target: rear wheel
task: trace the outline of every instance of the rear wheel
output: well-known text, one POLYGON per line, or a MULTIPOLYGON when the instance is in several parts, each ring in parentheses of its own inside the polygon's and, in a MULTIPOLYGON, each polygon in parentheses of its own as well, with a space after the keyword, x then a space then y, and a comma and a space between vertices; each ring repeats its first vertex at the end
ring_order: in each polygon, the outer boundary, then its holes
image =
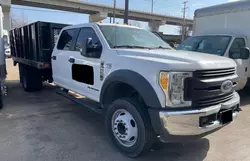
POLYGON ((123 99, 119 99, 113 102, 108 109, 106 114, 105 121, 109 136, 114 144, 121 152, 130 157, 136 157, 145 153, 150 150, 156 138, 147 113, 145 109, 136 101, 135 101, 130 98, 125 98, 123 99))
POLYGON ((24 65, 21 65, 20 72, 20 81, 22 84, 24 90, 28 92, 38 91, 42 89, 43 85, 42 82, 42 78, 38 69, 28 66, 24 65))

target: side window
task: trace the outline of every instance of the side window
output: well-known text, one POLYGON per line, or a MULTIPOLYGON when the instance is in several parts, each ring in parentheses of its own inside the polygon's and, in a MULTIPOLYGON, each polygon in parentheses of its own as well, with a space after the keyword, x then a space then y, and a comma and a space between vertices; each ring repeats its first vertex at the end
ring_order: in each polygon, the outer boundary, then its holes
POLYGON ((71 48, 73 44, 74 37, 76 36, 76 30, 78 29, 67 29, 69 30, 64 30, 61 35, 58 42, 57 49, 62 50, 71 50, 71 48))
MULTIPOLYGON (((235 38, 233 42, 229 51, 230 56, 231 55, 240 54, 240 49, 244 47, 246 47, 245 41, 244 38, 235 38)), ((235 57, 234 55, 233 57, 235 57)))
POLYGON ((97 45, 101 45, 100 41, 95 32, 92 28, 86 27, 87 28, 82 28, 80 31, 79 35, 77 39, 75 47, 75 51, 81 51, 81 50, 83 46, 84 43, 85 45, 88 38, 92 38, 92 40, 93 44, 97 45))

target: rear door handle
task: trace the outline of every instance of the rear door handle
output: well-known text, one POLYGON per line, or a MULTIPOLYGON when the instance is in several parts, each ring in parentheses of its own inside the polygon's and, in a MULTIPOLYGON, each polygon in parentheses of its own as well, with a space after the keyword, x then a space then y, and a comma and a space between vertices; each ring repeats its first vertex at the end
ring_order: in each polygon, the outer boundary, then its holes
POLYGON ((71 63, 75 63, 75 59, 74 58, 70 58, 68 61, 71 63))
POLYGON ((56 56, 52 56, 52 59, 55 60, 56 60, 56 56))

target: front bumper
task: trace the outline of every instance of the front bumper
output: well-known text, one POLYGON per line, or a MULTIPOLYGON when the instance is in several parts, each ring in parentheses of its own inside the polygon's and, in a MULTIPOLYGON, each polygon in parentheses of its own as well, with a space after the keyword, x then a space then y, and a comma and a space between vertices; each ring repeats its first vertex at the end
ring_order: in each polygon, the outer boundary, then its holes
POLYGON ((224 103, 198 110, 194 110, 190 109, 191 110, 165 111, 163 110, 159 111, 153 110, 149 110, 150 115, 152 124, 157 134, 159 134, 163 142, 164 141, 170 142, 175 141, 179 141, 183 139, 187 141, 194 138, 200 138, 228 124, 223 124, 219 117, 219 112, 223 110, 229 109, 233 110, 232 116, 233 120, 238 116, 239 112, 239 108, 240 98, 237 92, 235 92, 234 97, 230 100, 224 103), (210 120, 209 124, 201 124, 201 118, 203 118, 207 116, 210 120))

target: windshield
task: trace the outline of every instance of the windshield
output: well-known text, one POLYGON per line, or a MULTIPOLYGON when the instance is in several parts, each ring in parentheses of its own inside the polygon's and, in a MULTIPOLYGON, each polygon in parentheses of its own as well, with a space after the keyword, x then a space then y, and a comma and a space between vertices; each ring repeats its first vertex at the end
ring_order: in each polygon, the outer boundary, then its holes
POLYGON ((229 36, 220 36, 216 35, 214 36, 198 36, 190 37, 184 41, 182 43, 177 49, 178 50, 194 51, 207 53, 217 55, 222 56, 227 48, 228 45, 231 39, 231 37, 229 36))
POLYGON ((111 48, 122 47, 127 48, 131 47, 136 48, 165 48, 172 49, 169 45, 154 34, 148 31, 142 29, 136 28, 117 26, 104 26, 101 25, 99 26, 104 36, 109 44, 111 48))

